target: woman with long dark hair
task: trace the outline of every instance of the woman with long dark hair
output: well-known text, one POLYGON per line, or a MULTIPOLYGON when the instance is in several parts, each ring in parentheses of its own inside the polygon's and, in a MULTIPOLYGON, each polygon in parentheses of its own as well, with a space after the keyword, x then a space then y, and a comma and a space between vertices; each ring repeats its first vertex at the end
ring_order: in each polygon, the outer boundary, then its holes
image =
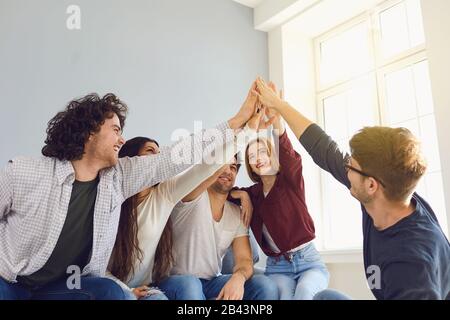
MULTIPOLYGON (((169 218, 174 206, 185 196, 224 165, 224 161, 216 161, 212 164, 199 164, 182 174, 145 190, 126 200, 122 205, 118 232, 109 267, 109 271, 122 287, 130 299, 157 300, 164 300, 168 298, 155 286, 162 280, 169 275, 173 262, 172 249, 172 225, 169 218)), ((137 137, 128 141, 120 150, 119 157, 150 156, 159 152, 159 145, 155 140, 142 137, 137 137)), ((229 149, 235 147, 233 143, 228 143, 224 155, 234 154, 229 149)), ((247 211, 252 209, 243 206, 244 217, 248 215, 247 211)))
MULTIPOLYGON (((151 198, 151 193, 155 191, 158 185, 147 189, 125 200, 122 206, 118 232, 110 263, 109 270, 114 277, 121 281, 126 293, 133 293, 130 298, 158 300, 165 300, 165 295, 154 288, 151 292, 149 287, 138 284, 139 280, 146 283, 156 282, 169 270, 173 260, 171 253, 172 237, 172 230, 170 220, 161 216, 161 221, 155 221, 156 217, 151 217, 141 214, 144 203, 151 198), (149 242, 144 251, 142 247, 143 242, 147 243, 143 233, 138 232, 140 224, 153 230, 148 230, 153 241, 149 242), (140 267, 140 264, 147 265, 149 270, 140 267), (129 289, 128 285, 137 287, 129 289)), ((128 141, 121 149, 119 153, 120 158, 124 157, 145 156, 159 153, 159 145, 157 141, 144 137, 137 137, 128 141)))

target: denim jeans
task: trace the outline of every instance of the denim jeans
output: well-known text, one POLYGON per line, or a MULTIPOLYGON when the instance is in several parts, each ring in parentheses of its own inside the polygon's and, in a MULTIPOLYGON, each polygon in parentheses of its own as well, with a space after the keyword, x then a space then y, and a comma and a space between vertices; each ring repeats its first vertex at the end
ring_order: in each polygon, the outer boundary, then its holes
POLYGON ((66 279, 60 280, 49 284, 41 288, 35 290, 29 289, 17 283, 10 283, 0 278, 0 300, 123 300, 125 297, 122 288, 112 280, 105 278, 85 276, 80 278, 80 289, 69 289, 66 283, 66 279))
MULTIPOLYGON (((210 280, 200 279, 191 275, 175 275, 167 278, 159 284, 159 288, 164 291, 167 296, 170 300, 198 300, 215 299, 219 294, 226 282, 230 279, 231 275, 221 275, 210 280)), ((275 283, 267 277, 263 275, 255 275, 245 282, 243 300, 278 300, 278 290, 275 283)))
POLYGON ((338 291, 330 289, 329 289, 318 292, 314 297, 313 300, 351 300, 351 298, 344 294, 338 291))
MULTIPOLYGON (((168 298, 163 292, 159 292, 159 293, 152 294, 148 296, 140 298, 139 301, 145 301, 164 300, 168 300, 168 298)), ((126 300, 137 300, 136 295, 135 297, 134 293, 129 290, 124 289, 125 299, 126 300)))
POLYGON ((266 263, 266 269, 265 274, 271 278, 277 285, 279 290, 280 300, 312 300, 315 294, 327 288, 329 280, 329 274, 327 269, 313 243, 311 243, 304 248, 290 254, 290 259, 286 259, 284 256, 276 257, 268 257, 266 263))

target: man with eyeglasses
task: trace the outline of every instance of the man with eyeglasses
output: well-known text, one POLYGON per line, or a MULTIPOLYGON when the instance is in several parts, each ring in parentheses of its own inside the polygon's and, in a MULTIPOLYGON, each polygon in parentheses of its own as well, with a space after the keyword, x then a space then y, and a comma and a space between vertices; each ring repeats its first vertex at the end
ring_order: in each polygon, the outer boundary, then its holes
MULTIPOLYGON (((402 128, 376 127, 365 127, 350 139, 351 155, 344 154, 333 140, 319 127, 277 96, 262 79, 257 79, 257 91, 260 103, 279 112, 286 121, 317 165, 330 173, 340 182, 350 189, 351 195, 360 201, 363 214, 364 258, 367 279, 370 285, 375 270, 379 273, 380 280, 370 287, 376 299, 450 299, 450 243, 444 234, 430 205, 415 192, 416 186, 426 170, 426 164, 421 152, 419 143, 409 130, 402 128)), ((327 290, 316 295, 315 299, 344 299, 348 297, 334 291, 327 290)))

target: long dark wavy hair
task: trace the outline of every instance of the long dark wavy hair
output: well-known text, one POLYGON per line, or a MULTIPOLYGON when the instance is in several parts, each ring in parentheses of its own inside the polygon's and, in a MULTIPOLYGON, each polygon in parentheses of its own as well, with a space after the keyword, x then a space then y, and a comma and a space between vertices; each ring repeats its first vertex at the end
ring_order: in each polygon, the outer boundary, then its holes
POLYGON ((107 94, 101 98, 98 94, 93 93, 72 101, 67 106, 65 110, 60 112, 48 122, 47 137, 45 141, 45 145, 42 149, 42 155, 49 157, 54 157, 60 160, 80 160, 84 153, 84 148, 90 134, 98 132, 101 126, 107 118, 110 119, 116 114, 123 129, 128 109, 125 103, 111 93, 107 94))
MULTIPOLYGON (((125 281, 134 274, 134 262, 137 259, 142 262, 143 252, 139 245, 138 236, 138 223, 137 219, 138 195, 134 195, 126 200, 122 205, 118 231, 116 240, 112 255, 112 264, 110 270, 112 274, 120 280, 125 281)), ((173 243, 172 236, 172 224, 170 218, 163 231, 156 250, 153 270, 152 275, 152 281, 157 284, 163 279, 168 276, 174 260, 172 252, 172 247, 173 243)), ((137 156, 147 142, 152 142, 159 146, 156 140, 144 137, 136 137, 126 142, 122 147, 119 153, 119 158, 137 156)))

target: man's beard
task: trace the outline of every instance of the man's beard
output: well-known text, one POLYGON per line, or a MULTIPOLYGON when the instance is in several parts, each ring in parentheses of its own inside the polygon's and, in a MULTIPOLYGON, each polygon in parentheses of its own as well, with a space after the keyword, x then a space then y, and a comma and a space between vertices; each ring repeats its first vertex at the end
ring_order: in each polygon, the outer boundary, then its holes
POLYGON ((213 190, 218 193, 225 194, 227 194, 232 190, 233 186, 231 185, 230 187, 222 185, 221 183, 217 182, 215 182, 212 186, 213 190))
POLYGON ((364 205, 366 205, 372 201, 372 198, 366 193, 363 190, 359 189, 353 188, 353 192, 351 188, 351 195, 364 205))

